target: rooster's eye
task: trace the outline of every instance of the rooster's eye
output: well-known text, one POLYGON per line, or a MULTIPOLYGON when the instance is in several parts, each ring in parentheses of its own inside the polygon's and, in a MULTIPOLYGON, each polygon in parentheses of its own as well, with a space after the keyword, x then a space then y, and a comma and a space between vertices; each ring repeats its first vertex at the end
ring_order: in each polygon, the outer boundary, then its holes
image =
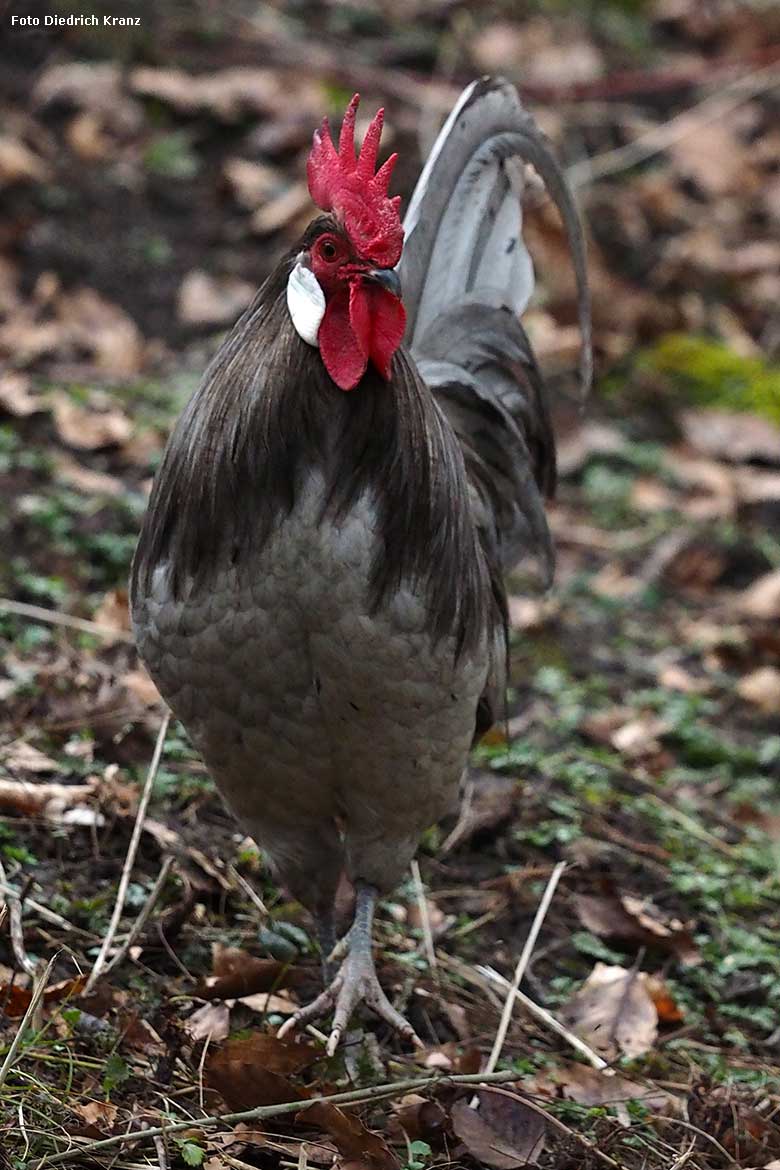
POLYGON ((335 244, 330 241, 326 240, 321 243, 320 251, 324 259, 329 260, 333 260, 337 254, 337 249, 335 244))

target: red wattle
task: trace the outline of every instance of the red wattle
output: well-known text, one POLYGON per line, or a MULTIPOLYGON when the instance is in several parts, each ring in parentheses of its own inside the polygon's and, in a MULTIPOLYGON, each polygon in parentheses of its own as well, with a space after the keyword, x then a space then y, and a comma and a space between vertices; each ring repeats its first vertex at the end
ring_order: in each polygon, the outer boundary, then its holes
POLYGON ((392 357, 400 345, 404 335, 406 316, 402 302, 385 288, 361 278, 350 281, 349 290, 330 295, 318 336, 321 357, 332 379, 343 390, 351 390, 358 384, 371 360, 383 377, 389 380, 392 357))

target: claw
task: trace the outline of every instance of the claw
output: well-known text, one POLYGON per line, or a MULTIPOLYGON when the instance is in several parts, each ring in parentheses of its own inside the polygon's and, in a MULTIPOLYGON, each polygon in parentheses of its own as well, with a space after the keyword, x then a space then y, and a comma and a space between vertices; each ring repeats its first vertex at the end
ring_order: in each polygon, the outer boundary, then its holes
MULTIPOLYGON (((405 1038, 421 1047, 421 1042, 407 1020, 393 1007, 379 984, 371 951, 371 923, 376 892, 371 888, 364 886, 358 890, 358 899, 354 924, 337 949, 346 945, 346 954, 334 979, 317 998, 300 1009, 283 1024, 278 1033, 281 1039, 297 1026, 319 1019, 333 1011, 333 1022, 326 1049, 329 1056, 334 1054, 351 1016, 358 1004, 363 1002, 405 1038)), ((335 951, 328 958, 333 958, 335 951)))

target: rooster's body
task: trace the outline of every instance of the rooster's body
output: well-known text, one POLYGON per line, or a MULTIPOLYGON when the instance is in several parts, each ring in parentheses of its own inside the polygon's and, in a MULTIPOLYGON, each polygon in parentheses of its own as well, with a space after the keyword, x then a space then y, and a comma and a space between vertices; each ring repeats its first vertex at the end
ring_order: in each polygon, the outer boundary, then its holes
POLYGON ((298 1017, 309 1020, 336 1002, 335 1040, 360 997, 407 1031, 377 986, 368 945, 373 898, 401 880, 424 829, 453 807, 474 736, 489 726, 502 698, 506 664, 503 573, 528 552, 552 561, 541 497, 554 486, 554 445, 538 372, 517 316, 533 289, 530 263, 521 238, 517 158, 534 162, 564 210, 585 302, 581 237, 557 168, 511 86, 486 80, 467 89, 434 148, 407 215, 401 266, 408 350, 397 346, 405 327, 394 270, 401 244, 391 215, 396 203, 373 193, 376 222, 355 205, 343 165, 362 167, 346 144, 309 170, 312 194, 327 209, 270 277, 220 350, 173 432, 156 482, 133 570, 133 616, 140 652, 165 698, 187 729, 236 816, 261 845, 285 885, 317 918, 324 941, 330 937, 336 888, 345 871, 359 892, 349 954, 330 989, 298 1017), (348 248, 343 263, 329 252, 348 248))

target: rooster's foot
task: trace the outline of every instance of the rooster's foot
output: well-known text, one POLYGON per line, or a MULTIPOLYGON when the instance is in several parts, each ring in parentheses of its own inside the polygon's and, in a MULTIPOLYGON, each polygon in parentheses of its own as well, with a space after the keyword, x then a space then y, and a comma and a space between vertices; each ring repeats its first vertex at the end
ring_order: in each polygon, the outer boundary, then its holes
POLYGON ((371 930, 376 892, 372 887, 360 884, 357 888, 355 920, 345 939, 347 951, 336 976, 316 999, 296 1012, 280 1029, 278 1035, 282 1037, 301 1024, 306 1024, 319 1019, 333 1011, 333 1022, 327 1045, 327 1055, 333 1055, 346 1028, 352 1013, 360 1002, 365 1003, 405 1038, 421 1044, 411 1025, 390 1003, 378 982, 371 949, 371 930))

